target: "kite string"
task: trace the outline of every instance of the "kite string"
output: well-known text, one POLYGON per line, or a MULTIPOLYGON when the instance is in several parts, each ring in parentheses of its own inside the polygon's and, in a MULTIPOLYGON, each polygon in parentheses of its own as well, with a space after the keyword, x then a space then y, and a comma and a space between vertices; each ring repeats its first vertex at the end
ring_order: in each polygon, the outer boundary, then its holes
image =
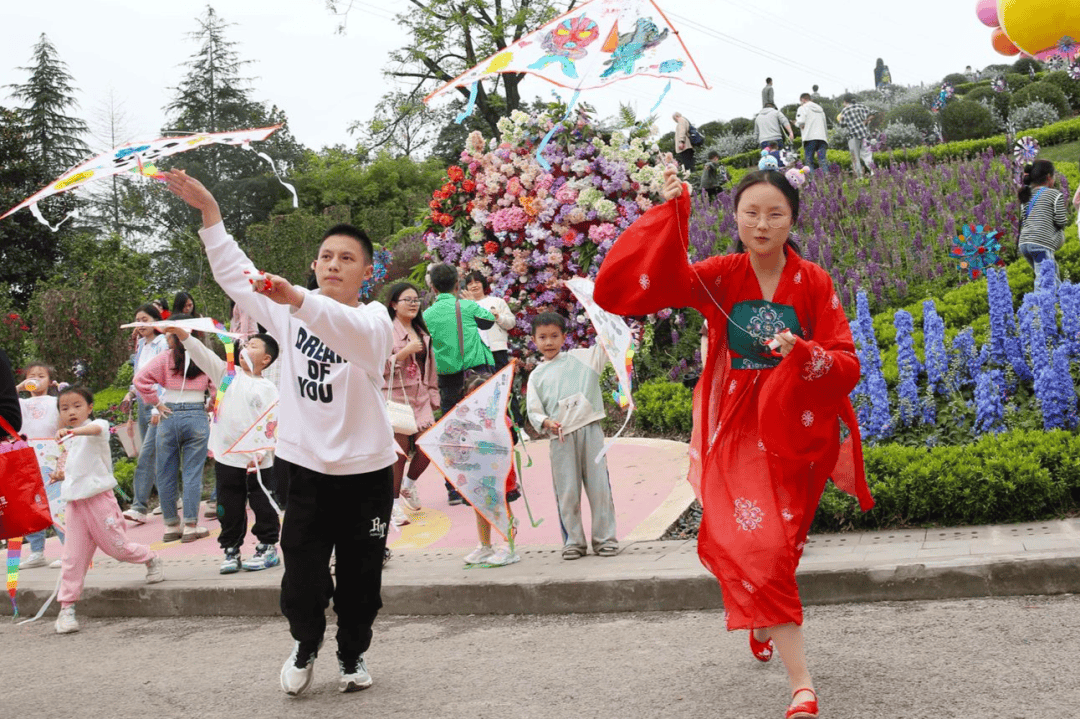
POLYGON ((550 172, 552 168, 551 164, 543 156, 543 152, 551 140, 561 124, 569 118, 580 94, 580 90, 575 90, 567 108, 566 113, 563 118, 558 121, 553 123, 553 126, 545 135, 537 149, 536 154, 537 162, 545 171, 550 172))
MULTIPOLYGON (((524 486, 521 459, 521 451, 515 448, 514 450, 517 473, 518 488, 524 502, 530 522, 534 528, 538 527, 543 521, 543 517, 539 520, 534 519, 529 505, 524 486)), ((524 450, 525 438, 519 429, 519 436, 524 450)), ((529 461, 527 467, 531 467, 533 463, 526 449, 525 454, 529 461)))

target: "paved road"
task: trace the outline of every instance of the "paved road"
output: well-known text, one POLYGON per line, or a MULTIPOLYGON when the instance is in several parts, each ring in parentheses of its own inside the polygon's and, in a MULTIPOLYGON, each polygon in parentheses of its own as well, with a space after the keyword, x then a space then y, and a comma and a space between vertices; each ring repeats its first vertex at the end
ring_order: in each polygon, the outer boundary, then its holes
MULTIPOLYGON (((0 621, 0 716, 21 719, 279 717, 407 717, 447 719, 651 719, 658 717, 780 718, 786 705, 786 680, 779 664, 759 665, 747 652, 745 632, 726 634, 719 611, 527 617, 387 617, 376 625, 376 645, 368 655, 376 686, 362 694, 338 695, 332 648, 316 662, 316 686, 300 699, 287 699, 277 687, 277 673, 290 647, 284 620, 268 618, 84 619, 82 633, 63 637, 53 634, 51 622, 18 627, 0 621)), ((809 607, 807 613, 809 650, 827 719, 1065 718, 1080 715, 1080 597, 1066 596, 809 607)))

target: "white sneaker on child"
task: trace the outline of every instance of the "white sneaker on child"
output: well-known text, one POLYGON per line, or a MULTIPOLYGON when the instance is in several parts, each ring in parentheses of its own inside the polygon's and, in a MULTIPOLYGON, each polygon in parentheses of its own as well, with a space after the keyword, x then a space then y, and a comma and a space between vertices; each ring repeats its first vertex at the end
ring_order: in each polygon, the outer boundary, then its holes
POLYGON ((146 569, 147 569, 145 581, 149 584, 162 582, 165 578, 163 567, 163 562, 160 557, 156 556, 146 563, 146 569))
POLYGON ((421 510, 421 504, 417 489, 414 485, 413 487, 402 487, 399 494, 402 504, 406 510, 413 512, 421 510))
POLYGON ((504 566, 519 562, 521 558, 516 551, 511 550, 508 546, 501 546, 493 552, 492 556, 485 563, 494 566, 504 566))
POLYGON ((290 696, 296 696, 309 688, 313 680, 313 665, 319 649, 322 643, 313 651, 302 649, 300 641, 295 641, 293 649, 281 670, 280 681, 282 689, 290 696))
POLYGON ((62 607, 55 623, 55 629, 58 634, 65 634, 78 632, 80 628, 75 616, 75 611, 74 606, 62 607))
POLYGON ((410 520, 401 507, 399 503, 395 502, 393 505, 391 513, 391 522, 394 526, 398 527, 410 524, 410 520))
POLYGON ((46 560, 43 552, 31 552, 19 565, 19 569, 22 570, 46 566, 48 562, 46 560))
POLYGON ((480 544, 468 555, 464 559, 465 563, 471 565, 487 563, 494 554, 493 548, 489 545, 480 544))

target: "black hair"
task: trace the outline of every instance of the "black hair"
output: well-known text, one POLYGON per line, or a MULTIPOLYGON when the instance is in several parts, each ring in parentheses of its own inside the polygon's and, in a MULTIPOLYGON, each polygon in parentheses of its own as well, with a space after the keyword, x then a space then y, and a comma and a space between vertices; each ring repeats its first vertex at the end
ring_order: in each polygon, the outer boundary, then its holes
POLYGON ((152 301, 149 303, 159 307, 159 310, 167 310, 170 306, 167 298, 163 298, 150 300, 152 301))
POLYGON ((457 269, 449 264, 444 263, 437 265, 431 269, 431 283, 435 290, 440 293, 449 293, 459 286, 459 277, 457 269))
POLYGON ((778 142, 776 141, 768 141, 767 144, 767 149, 772 150, 777 150, 778 148, 778 142))
POLYGON ((180 314, 184 314, 184 307, 190 299, 192 305, 192 311, 186 314, 186 318, 199 317, 195 304, 194 298, 188 293, 184 291, 178 291, 174 298, 171 311, 171 317, 180 314))
POLYGON ((806 99, 805 100, 809 101, 813 98, 812 97, 810 93, 802 93, 800 96, 800 100, 806 99))
POLYGON ((766 108, 775 109, 773 110, 777 109, 776 105, 773 103, 764 103, 763 107, 766 108))
MULTIPOLYGON (((141 305, 135 312, 136 315, 141 312, 146 314, 151 317, 155 321, 161 321, 162 319, 161 313, 157 307, 152 302, 141 305)), ((153 329, 156 334, 161 334, 161 330, 156 328, 153 329)))
POLYGON ((491 375, 486 373, 479 373, 470 380, 464 389, 464 394, 467 395, 471 393, 488 381, 491 377, 491 375))
POLYGON ((77 394, 83 398, 91 409, 90 418, 94 418, 93 408, 94 404, 94 396, 91 390, 87 387, 83 385, 72 385, 64 388, 57 393, 57 403, 59 407, 59 399, 68 394, 77 394))
POLYGON ((812 92, 816 93, 819 89, 819 86, 816 84, 812 86, 812 92))
POLYGON ((485 277, 483 273, 477 270, 468 273, 465 278, 465 285, 468 286, 471 282, 476 281, 480 282, 482 284, 485 296, 490 293, 490 283, 487 277, 485 277))
POLYGON ((556 326, 565 334, 567 325, 566 320, 562 315, 554 312, 544 312, 536 315, 532 320, 531 324, 532 330, 532 334, 535 335, 539 327, 546 326, 556 326))
POLYGON ((34 368, 42 368, 47 372, 49 379, 49 385, 46 393, 51 395, 54 390, 52 384, 56 379, 56 371, 54 367, 42 361, 30 361, 23 369, 24 374, 34 368))
POLYGON ((854 104, 857 99, 854 94, 848 93, 842 96, 842 101, 850 104, 854 104))
MULTIPOLYGON (((798 190, 787 180, 783 173, 768 170, 764 171, 759 170, 746 174, 735 189, 733 209, 737 212, 742 194, 752 186, 763 183, 769 184, 781 191, 788 203, 792 214, 792 226, 797 222, 800 206, 800 198, 798 190)), ((784 245, 798 252, 800 247, 790 236, 784 245)), ((742 252, 747 251, 741 240, 737 239, 736 252, 742 252)))
POLYGON ((884 62, 882 58, 878 58, 876 62, 876 68, 880 68, 884 66, 884 62))
POLYGON ((248 339, 258 339, 263 342, 265 348, 266 354, 271 357, 271 362, 266 366, 269 367, 279 357, 279 344, 273 337, 265 333, 261 332, 256 334, 251 335, 248 339))
POLYGON ((347 236, 357 241, 360 245, 368 264, 373 264, 374 260, 374 247, 372 242, 364 231, 350 224, 344 223, 340 223, 327 230, 320 241, 320 246, 327 238, 337 235, 347 236))
POLYGON ((715 150, 710 150, 707 155, 707 159, 719 158, 720 154, 715 150))
MULTIPOLYGON (((391 319, 396 319, 396 310, 392 305, 399 301, 400 295, 406 291, 411 289, 417 293, 417 297, 420 298, 421 294, 418 288, 407 282, 399 282, 391 287, 387 301, 387 308, 391 319)), ((423 314, 420 311, 412 320, 413 327, 419 329, 422 333, 430 336, 430 333, 423 318, 423 314)))
POLYGON ((1022 178, 1023 186, 1018 193, 1019 201, 1023 204, 1029 202, 1032 196, 1031 185, 1042 185, 1048 179, 1054 177, 1056 172, 1054 165, 1051 161, 1043 159, 1039 159, 1030 164, 1024 166, 1022 178))
POLYGON ((766 79, 766 83, 769 84, 771 84, 773 80, 771 77, 767 77, 766 79))
MULTIPOLYGON (((188 367, 185 374, 184 368, 186 356, 186 351, 182 343, 174 334, 170 343, 170 352, 172 353, 173 367, 173 371, 178 374, 182 374, 187 379, 193 379, 204 373, 202 369, 194 362, 188 363, 188 367), (175 347, 171 346, 175 342, 175 347)), ((172 315, 169 319, 174 320, 192 319, 191 315, 181 313, 172 315)), ((191 334, 201 339, 202 332, 191 332, 191 334)))

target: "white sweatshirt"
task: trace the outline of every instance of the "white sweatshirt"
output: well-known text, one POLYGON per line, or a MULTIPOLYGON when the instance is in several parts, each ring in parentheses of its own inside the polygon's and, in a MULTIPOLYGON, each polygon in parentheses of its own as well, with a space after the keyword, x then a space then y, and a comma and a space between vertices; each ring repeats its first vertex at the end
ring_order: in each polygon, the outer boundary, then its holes
MULTIPOLYGON (((254 454, 226 453, 229 449, 254 425, 279 398, 278 387, 267 378, 250 376, 240 368, 239 348, 236 359, 236 372, 222 398, 220 407, 216 408, 216 416, 212 424, 208 446, 216 461, 232 467, 245 468, 256 458, 254 454)), ((198 339, 190 335, 183 343, 192 361, 209 376, 215 387, 220 387, 227 373, 228 365, 198 339)), ((259 467, 265 469, 273 465, 273 452, 266 452, 259 463, 259 467)))
POLYGON ((486 330, 480 330, 481 337, 492 352, 508 350, 508 331, 514 328, 516 324, 516 318, 505 301, 501 298, 489 295, 477 301, 478 305, 487 310, 493 315, 497 315, 497 321, 492 327, 486 330))
POLYGON ((277 457, 323 474, 342 475, 365 473, 390 467, 396 460, 395 443, 382 392, 383 369, 392 347, 392 322, 384 306, 376 303, 351 307, 301 287, 295 288, 306 295, 301 309, 278 304, 253 291, 243 272, 255 268, 221 223, 200 231, 216 282, 246 312, 267 329, 280 345, 281 376, 277 457))
POLYGON ((62 444, 68 453, 64 470, 64 478, 61 490, 61 497, 65 502, 69 502, 89 498, 106 491, 110 491, 118 485, 113 475, 113 467, 109 445, 110 435, 110 426, 106 420, 86 420, 82 426, 94 424, 101 428, 100 434, 72 436, 62 444))

